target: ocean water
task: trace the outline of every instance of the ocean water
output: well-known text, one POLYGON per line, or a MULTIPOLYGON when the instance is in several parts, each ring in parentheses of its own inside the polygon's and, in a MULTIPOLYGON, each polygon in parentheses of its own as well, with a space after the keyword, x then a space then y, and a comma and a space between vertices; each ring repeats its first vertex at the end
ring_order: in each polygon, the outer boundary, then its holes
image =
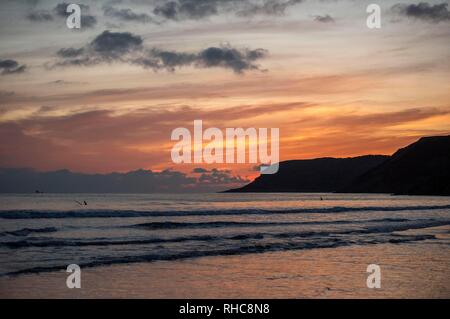
POLYGON ((437 236, 432 227, 450 225, 450 198, 378 195, 344 194, 192 194, 174 195, 153 194, 145 195, 41 194, 13 195, 2 194, 0 198, 0 276, 64 270, 69 264, 77 264, 82 267, 96 267, 104 265, 143 263, 158 261, 170 261, 208 256, 231 256, 270 252, 307 250, 357 245, 361 246, 378 244, 417 245, 432 241, 449 246, 449 242, 437 236), (78 205, 84 200, 88 205, 78 205))

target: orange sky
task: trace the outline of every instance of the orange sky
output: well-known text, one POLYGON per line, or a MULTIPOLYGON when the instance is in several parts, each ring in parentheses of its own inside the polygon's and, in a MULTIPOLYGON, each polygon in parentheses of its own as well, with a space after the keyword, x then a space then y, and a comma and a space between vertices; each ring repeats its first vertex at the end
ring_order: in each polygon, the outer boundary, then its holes
MULTIPOLYGON (((170 150, 174 143, 170 139, 171 131, 178 127, 192 128, 194 119, 202 119, 205 127, 280 128, 280 160, 329 156, 344 157, 368 154, 389 154, 423 136, 450 134, 450 84, 449 20, 435 21, 425 13, 421 16, 394 15, 393 7, 397 1, 382 1, 383 22, 382 29, 372 30, 365 26, 367 1, 342 1, 337 2, 304 2, 286 7, 283 12, 247 16, 219 7, 215 15, 193 19, 186 13, 177 20, 154 23, 113 20, 103 14, 101 4, 87 1, 89 13, 98 19, 94 26, 77 31, 67 29, 52 10, 58 1, 43 1, 36 5, 8 2, 0 3, 0 60, 12 59, 27 67, 23 72, 3 72, 0 76, 0 167, 30 167, 42 170, 69 169, 82 172, 127 171, 142 168, 157 170, 170 169, 188 172, 197 167, 228 169, 247 180, 259 175, 252 165, 176 165, 171 162, 170 150), (141 39, 143 43, 112 56, 120 47, 113 47, 108 55, 95 49, 104 30, 133 39, 141 39), (205 57, 208 48, 238 51, 240 60, 212 65, 205 57), (80 66, 66 65, 73 60, 56 54, 61 48, 83 48, 80 58, 91 61, 80 66), (175 53, 179 59, 194 59, 171 68, 160 51, 175 53), (33 21, 25 16, 45 10, 56 16, 52 21, 33 21), (156 58, 164 67, 144 67, 143 57, 156 58), (328 14, 334 19, 330 22, 320 22, 314 17, 328 14), (264 52, 255 60, 247 52, 264 52)), ((124 4, 135 12, 152 12, 151 4, 124 4)), ((429 1, 431 6, 441 1, 429 1)))

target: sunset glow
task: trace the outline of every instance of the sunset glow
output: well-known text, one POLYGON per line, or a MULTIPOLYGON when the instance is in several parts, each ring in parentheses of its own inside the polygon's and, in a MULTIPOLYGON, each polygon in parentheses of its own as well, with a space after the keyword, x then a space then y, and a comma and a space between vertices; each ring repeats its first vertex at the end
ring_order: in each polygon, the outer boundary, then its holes
MULTIPOLYGON (((239 15, 231 9, 198 20, 186 18, 159 22, 126 21, 102 14, 104 8, 98 3, 89 4, 89 13, 98 17, 95 25, 76 30, 66 29, 63 18, 50 21, 34 21, 26 13, 51 11, 58 2, 40 1, 33 5, 24 1, 2 2, 0 58, 11 59, 25 66, 24 71, 1 75, 0 108, 0 167, 27 167, 43 170, 69 169, 80 172, 123 172, 141 168, 156 170, 172 169, 189 173, 194 167, 174 166, 170 158, 170 132, 177 127, 190 127, 194 119, 202 119, 206 125, 223 129, 227 127, 280 127, 280 160, 313 158, 326 156, 345 157, 367 154, 389 154, 423 136, 448 134, 450 130, 450 74, 449 29, 441 26, 447 22, 411 18, 394 12, 395 1, 382 1, 383 27, 373 30, 365 27, 367 1, 312 2, 306 1, 287 7, 283 14, 239 15), (127 49, 128 62, 92 51, 103 36, 121 33, 143 42, 127 49), (238 69, 230 65, 208 66, 200 55, 208 53, 207 47, 254 55, 238 69), (152 52, 152 59, 161 58, 161 52, 186 54, 193 62, 171 66, 142 67, 142 50, 152 52), (80 51, 79 59, 90 62, 75 64, 68 54, 80 51), (324 15, 333 10, 332 19, 315 19, 315 15, 324 15)), ((202 165, 230 170, 245 179, 253 179, 259 173, 250 165, 202 165)), ((130 8, 137 12, 147 12, 148 4, 134 4, 130 8)))

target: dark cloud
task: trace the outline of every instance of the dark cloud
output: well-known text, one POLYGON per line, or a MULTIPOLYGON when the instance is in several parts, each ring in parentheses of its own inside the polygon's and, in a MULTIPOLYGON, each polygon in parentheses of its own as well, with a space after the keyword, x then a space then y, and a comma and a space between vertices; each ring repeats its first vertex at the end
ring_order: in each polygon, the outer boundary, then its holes
POLYGON ((66 192, 87 193, 134 193, 173 192, 182 192, 191 189, 196 184, 196 179, 178 171, 166 170, 159 172, 155 172, 141 169, 125 173, 91 174, 76 173, 68 170, 62 170, 45 172, 41 172, 30 169, 0 169, 0 177, 7 183, 2 183, 0 187, 0 192, 4 193, 7 192, 31 193, 38 189, 42 191, 54 193, 66 192))
POLYGON ((58 56, 65 58, 72 58, 77 57, 83 54, 84 50, 84 48, 74 49, 76 48, 61 48, 57 53, 58 56))
POLYGON ((444 21, 450 21, 450 13, 448 9, 448 3, 444 3, 433 5, 425 2, 421 2, 418 4, 397 4, 392 7, 392 11, 400 15, 410 18, 432 22, 438 23, 444 21))
POLYGON ((0 177, 3 182, 0 186, 0 193, 33 193, 37 190, 52 193, 159 193, 216 191, 226 189, 232 185, 248 183, 250 181, 234 175, 229 171, 221 171, 214 169, 209 173, 202 174, 199 178, 192 177, 182 172, 168 169, 159 172, 150 170, 140 169, 124 173, 89 174, 72 172, 66 169, 55 171, 40 172, 32 169, 20 168, 0 168, 0 177))
POLYGON ((200 168, 194 168, 192 171, 192 173, 198 174, 199 173, 205 173, 210 172, 206 169, 202 168, 198 167, 200 168))
POLYGON ((241 73, 246 70, 252 70, 259 69, 258 65, 254 64, 255 61, 264 57, 267 55, 267 51, 262 49, 250 50, 247 49, 243 50, 222 46, 224 47, 211 47, 199 53, 197 64, 207 67, 220 67, 229 68, 237 73, 241 73))
POLYGON ((249 70, 261 70, 256 61, 267 56, 267 51, 263 49, 237 49, 230 46, 211 47, 200 51, 196 53, 191 53, 162 50, 155 48, 145 50, 143 44, 143 40, 140 36, 129 33, 111 32, 107 30, 100 34, 90 43, 83 48, 63 48, 56 53, 63 59, 53 66, 86 65, 93 65, 106 62, 111 62, 115 61, 129 63, 156 71, 161 70, 175 71, 176 68, 187 66, 194 66, 200 68, 208 68, 219 67, 232 70, 239 74, 249 70))
POLYGON ((34 22, 41 22, 52 21, 53 19, 53 17, 51 13, 47 11, 34 11, 36 12, 32 12, 27 15, 27 19, 34 22))
POLYGON ((222 185, 238 183, 239 184, 247 183, 250 181, 239 176, 235 176, 228 170, 219 170, 214 168, 210 171, 202 174, 201 175, 198 179, 199 183, 214 184, 222 185))
POLYGON ((0 178, 4 183, 0 183, 0 193, 33 193, 37 190, 43 191, 49 193, 152 193, 207 192, 224 190, 230 187, 230 185, 243 184, 250 181, 234 176, 228 171, 223 171, 213 170, 212 173, 199 178, 192 177, 182 172, 168 169, 159 172, 157 171, 140 169, 124 173, 115 173, 95 174, 77 173, 66 169, 54 171, 39 172, 33 169, 21 168, 0 168, 0 178))
POLYGON ((91 28, 95 26, 97 24, 97 20, 95 16, 91 15, 82 14, 81 17, 81 27, 91 28))
MULTIPOLYGON (((127 22, 152 23, 160 23, 166 20, 171 20, 175 21, 184 20, 193 20, 205 18, 220 14, 233 14, 237 16, 246 17, 260 15, 271 16, 284 15, 287 9, 304 1, 305 0, 179 0, 161 1, 158 0, 154 1, 150 1, 152 11, 148 13, 144 12, 139 13, 134 11, 130 8, 117 8, 113 5, 122 5, 123 1, 109 1, 103 6, 104 16, 127 22)), ((89 5, 83 4, 79 4, 82 10, 81 23, 83 27, 94 27, 97 23, 97 18, 89 13, 90 9, 89 5)), ((38 11, 30 14, 27 18, 33 21, 51 21, 54 17, 50 12, 44 11, 38 11)), ((65 18, 70 14, 66 12, 69 2, 63 2, 57 4, 52 10, 54 15, 65 18)))
POLYGON ((157 16, 170 20, 197 19, 211 16, 223 13, 233 12, 239 16, 270 15, 283 15, 287 8, 302 2, 304 0, 174 0, 159 4, 154 8, 153 13, 157 16))
MULTIPOLYGON (((71 13, 66 11, 70 3, 60 3, 55 6, 52 10, 53 14, 49 11, 34 11, 27 15, 27 19, 34 22, 38 22, 53 21, 54 19, 54 15, 61 18, 67 18, 71 13)), ((79 4, 82 13, 81 16, 81 26, 86 28, 90 28, 94 27, 97 23, 97 18, 94 16, 89 14, 89 5, 79 4)))
POLYGON ((220 47, 212 47, 202 50, 197 53, 187 53, 170 51, 166 51, 155 49, 148 51, 145 57, 141 57, 132 61, 132 63, 156 70, 165 69, 170 71, 174 71, 178 67, 193 65, 200 68, 208 68, 219 67, 232 70, 239 74, 249 70, 260 70, 260 67, 254 62, 268 55, 265 49, 248 50, 250 49, 238 49, 227 46, 220 47))
MULTIPOLYGON (((218 13, 218 9, 220 5, 220 1, 216 0, 179 0, 175 1, 169 1, 155 7, 153 11, 154 15, 165 17, 163 18, 171 20, 188 19, 194 19, 214 15, 218 13)), ((222 1, 225 2, 231 2, 229 1, 222 1)))
POLYGON ((161 68, 167 68, 173 70, 175 67, 188 65, 194 62, 196 58, 195 54, 184 53, 180 52, 167 51, 156 49, 152 49, 149 54, 150 58, 157 60, 157 65, 161 68))
MULTIPOLYGON (((243 17, 262 15, 284 15, 287 9, 304 1, 305 0, 175 0, 163 1, 157 0, 155 1, 150 1, 152 11, 148 13, 144 12, 139 13, 134 11, 130 8, 116 8, 115 5, 122 5, 123 1, 109 1, 103 6, 104 16, 127 22, 152 23, 160 23, 166 20, 180 21, 181 20, 196 20, 220 14, 232 14, 243 17)), ((94 27, 97 23, 97 18, 93 15, 89 14, 90 6, 83 4, 79 4, 82 10, 81 23, 83 27, 94 27)), ((49 21, 53 19, 52 13, 41 11, 43 12, 33 12, 27 18, 33 21, 49 21)), ((59 17, 67 17, 70 13, 65 12, 70 3, 63 2, 57 4, 53 9, 53 14, 59 17)))
POLYGON ((106 62, 121 61, 124 56, 131 53, 142 50, 143 39, 140 36, 134 35, 128 32, 111 32, 106 30, 84 47, 80 48, 66 48, 60 49, 56 54, 63 59, 52 66, 71 66, 94 65, 106 62))
POLYGON ((143 40, 140 36, 134 35, 128 32, 111 32, 106 30, 92 41, 89 46, 95 53, 100 55, 104 57, 112 58, 116 58, 133 51, 142 49, 143 40))
POLYGON ((17 61, 9 59, 5 60, 0 60, 0 74, 3 75, 15 74, 24 72, 26 68, 26 65, 20 65, 17 61))
POLYGON ((304 1, 302 0, 289 0, 285 1, 279 0, 266 0, 261 4, 260 2, 244 1, 243 3, 245 7, 244 9, 237 12, 237 15, 242 16, 269 15, 284 15, 287 8, 298 4, 304 1))
POLYGON ((104 59, 91 57, 89 56, 81 56, 83 57, 67 59, 63 59, 53 64, 49 65, 46 66, 49 68, 61 67, 72 66, 84 66, 95 65, 105 61, 104 59))
POLYGON ((332 23, 336 21, 331 17, 331 16, 327 14, 328 15, 322 15, 324 16, 318 15, 317 14, 314 18, 315 21, 323 23, 332 23))
POLYGON ((170 20, 174 20, 178 18, 178 3, 173 1, 171 1, 160 5, 154 8, 153 13, 158 16, 161 16, 165 18, 170 20))
POLYGON ((117 9, 113 7, 109 6, 105 6, 107 7, 104 7, 104 12, 105 16, 112 17, 122 21, 131 22, 136 22, 145 23, 152 22, 152 19, 148 14, 144 13, 136 13, 130 9, 117 9))

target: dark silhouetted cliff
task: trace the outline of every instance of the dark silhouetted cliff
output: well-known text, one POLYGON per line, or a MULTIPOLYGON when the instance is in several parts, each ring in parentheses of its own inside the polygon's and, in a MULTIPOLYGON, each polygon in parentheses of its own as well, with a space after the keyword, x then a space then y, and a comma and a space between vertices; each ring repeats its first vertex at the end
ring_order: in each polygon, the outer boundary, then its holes
POLYGON ((399 150, 395 153, 386 161, 377 167, 370 170, 355 180, 351 185, 345 187, 340 191, 347 192, 372 193, 387 193, 411 195, 450 195, 450 136, 443 136, 439 137, 426 137, 406 147, 399 150))
POLYGON ((271 175, 262 175, 253 182, 241 188, 228 191, 229 192, 334 192, 342 188, 348 184, 363 173, 387 160, 389 156, 371 155, 352 158, 323 158, 307 160, 293 160, 280 163, 279 171, 275 174, 271 175))
POLYGON ((229 190, 229 192, 337 192, 360 193, 385 193, 411 195, 450 195, 450 136, 439 136, 435 137, 425 137, 406 147, 399 150, 391 156, 364 156, 353 158, 340 159, 332 158, 324 158, 308 160, 298 160, 281 162, 279 172, 273 175, 262 175, 249 184, 239 189, 229 190))

